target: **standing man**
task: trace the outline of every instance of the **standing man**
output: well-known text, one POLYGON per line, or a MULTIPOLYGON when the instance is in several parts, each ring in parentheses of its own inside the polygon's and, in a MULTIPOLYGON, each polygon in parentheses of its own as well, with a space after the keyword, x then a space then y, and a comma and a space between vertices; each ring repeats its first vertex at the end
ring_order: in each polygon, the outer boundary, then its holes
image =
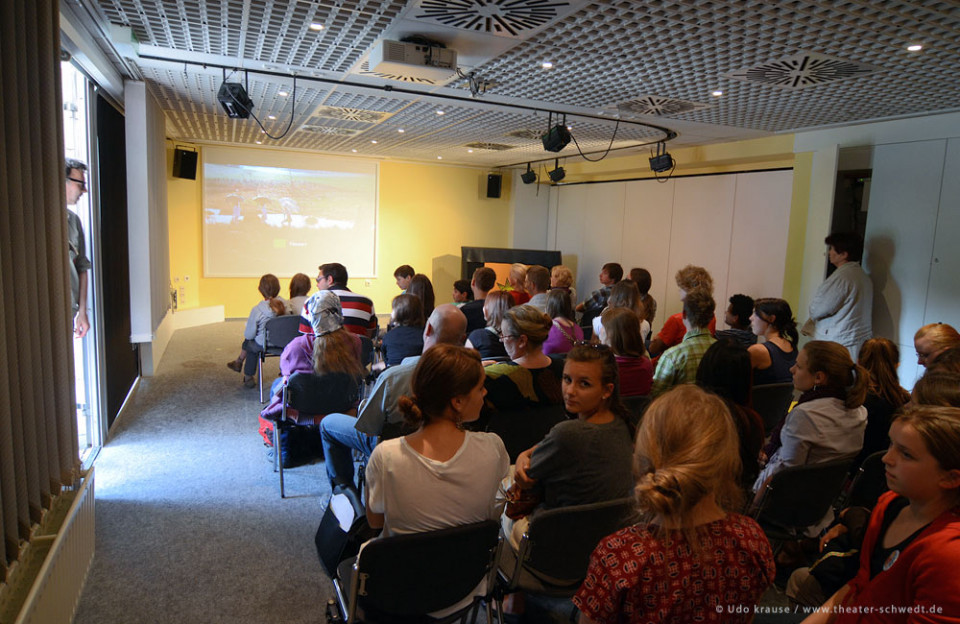
POLYGON ((847 348, 856 363, 860 346, 872 336, 872 315, 873 293, 872 282, 860 265, 863 249, 863 239, 853 231, 830 234, 825 240, 828 250, 828 261, 837 267, 833 274, 822 283, 815 293, 809 307, 809 319, 815 323, 814 339, 838 342, 847 348))
MULTIPOLYGON (((72 309, 75 316, 74 334, 78 338, 84 337, 90 328, 87 311, 88 272, 92 265, 86 254, 84 232, 79 218, 73 211, 67 209, 70 279, 71 283, 72 309)), ((74 206, 87 189, 85 172, 87 168, 83 162, 67 157, 65 161, 66 185, 66 206, 74 206)))
POLYGON ((371 299, 354 293, 347 288, 348 274, 346 268, 340 263, 328 263, 320 266, 316 282, 318 292, 307 299, 301 313, 300 332, 304 334, 312 334, 313 330, 311 310, 313 299, 319 296, 319 291, 330 290, 336 294, 340 299, 343 318, 343 327, 352 333, 372 338, 376 336, 378 326, 378 322, 374 309, 374 305, 371 299))

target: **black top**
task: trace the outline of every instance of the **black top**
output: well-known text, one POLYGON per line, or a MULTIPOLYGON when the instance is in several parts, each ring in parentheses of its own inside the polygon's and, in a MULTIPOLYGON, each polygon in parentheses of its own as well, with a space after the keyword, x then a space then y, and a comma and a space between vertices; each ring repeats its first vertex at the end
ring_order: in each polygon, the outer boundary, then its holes
POLYGON ((879 533, 870 558, 870 576, 871 580, 893 564, 902 552, 930 524, 925 525, 899 543, 887 548, 883 547, 883 538, 895 518, 910 502, 905 498, 899 496, 887 506, 879 533))
POLYGON ((386 366, 392 366, 400 364, 404 358, 421 354, 423 350, 423 327, 398 326, 387 332, 382 339, 382 351, 386 366))
POLYGON ((851 473, 855 472, 866 457, 878 451, 887 449, 890 445, 889 430, 892 418, 897 408, 878 395, 869 391, 863 404, 867 411, 867 422, 864 434, 863 448, 851 467, 851 473))
POLYGON ((486 328, 482 328, 469 333, 468 339, 472 346, 480 353, 481 357, 485 359, 494 358, 506 358, 508 355, 502 343, 496 333, 486 328))
POLYGON ((467 302, 458 308, 466 316, 467 322, 466 332, 469 336, 472 331, 484 328, 486 324, 483 314, 484 299, 467 302))
POLYGON ((795 347, 791 352, 785 352, 772 342, 769 341, 762 343, 769 353, 771 360, 771 366, 765 369, 754 369, 753 385, 762 385, 778 383, 789 383, 794 379, 790 370, 795 363, 798 355, 798 351, 795 347))

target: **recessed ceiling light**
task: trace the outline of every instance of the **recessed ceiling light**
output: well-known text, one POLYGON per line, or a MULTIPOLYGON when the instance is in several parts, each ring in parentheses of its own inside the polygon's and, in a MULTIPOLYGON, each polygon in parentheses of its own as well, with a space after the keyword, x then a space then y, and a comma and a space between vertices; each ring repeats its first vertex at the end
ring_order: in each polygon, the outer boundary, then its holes
POLYGON ((543 61, 542 64, 542 68, 545 69, 552 69, 553 67, 553 63, 549 61, 543 61))
POLYGON ((285 97, 289 95, 288 92, 284 90, 280 90, 279 92, 278 90, 278 95, 282 97, 285 97))
POLYGON ((569 126, 566 126, 568 131, 571 131, 573 129, 571 125, 567 125, 569 126))
POLYGON ((276 116, 274 115, 268 115, 268 119, 273 120, 277 119, 276 118, 276 116))
POLYGON ((474 150, 472 149, 468 149, 468 153, 473 153, 474 150))
POLYGON ((711 95, 715 97, 719 97, 723 95, 723 91, 721 90, 715 90, 711 92, 711 95))
POLYGON ((438 161, 439 160, 442 160, 442 156, 437 156, 438 161))
POLYGON ((438 115, 444 115, 445 113, 445 111, 441 110, 437 110, 436 113, 438 115))
POLYGON ((371 140, 370 142, 373 144, 377 144, 379 142, 376 140, 371 140))
POLYGON ((316 23, 311 23, 309 27, 311 30, 318 31, 322 30, 324 28, 323 24, 314 22, 316 23))
POLYGON ((262 144, 262 141, 257 140, 256 143, 257 144, 259 145, 262 144))
POLYGON ((262 134, 266 134, 265 130, 261 129, 260 132, 262 134))
POLYGON ((405 131, 404 129, 400 128, 399 130, 398 128, 398 133, 404 133, 405 131))
POLYGON ((357 153, 358 150, 356 149, 352 149, 353 154, 354 153, 357 153))
POLYGON ((907 50, 913 52, 917 52, 922 50, 923 46, 919 44, 912 44, 908 46, 907 45, 907 50))

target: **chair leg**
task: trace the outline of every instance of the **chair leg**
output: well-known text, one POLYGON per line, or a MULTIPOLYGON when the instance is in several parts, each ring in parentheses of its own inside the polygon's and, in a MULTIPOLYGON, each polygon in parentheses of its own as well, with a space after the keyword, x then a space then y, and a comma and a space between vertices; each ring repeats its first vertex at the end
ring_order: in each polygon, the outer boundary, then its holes
POLYGON ((264 358, 262 352, 258 357, 258 375, 259 391, 260 403, 263 404, 264 402, 263 387, 263 370, 264 358))
POLYGON ((279 471, 279 476, 280 492, 281 498, 285 498, 284 481, 282 455, 282 447, 280 443, 280 436, 279 429, 281 421, 274 421, 274 440, 275 458, 276 462, 275 467, 275 472, 279 471))

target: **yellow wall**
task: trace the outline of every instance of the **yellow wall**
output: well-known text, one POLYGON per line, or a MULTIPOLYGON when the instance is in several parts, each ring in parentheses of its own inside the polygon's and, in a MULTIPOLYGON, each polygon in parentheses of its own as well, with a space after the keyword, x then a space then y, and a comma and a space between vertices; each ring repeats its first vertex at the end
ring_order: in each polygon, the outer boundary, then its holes
MULTIPOLYGON (((398 292, 392 273, 398 265, 409 264, 432 279, 438 304, 451 301, 452 282, 460 278, 460 246, 510 247, 510 183, 506 175, 502 187, 504 192, 500 200, 481 197, 481 181, 485 190, 486 170, 471 168, 383 161, 380 165, 377 266, 377 278, 350 280, 349 289, 372 298, 378 314, 389 314, 391 300, 398 292)), ((198 166, 197 181, 168 178, 171 275, 180 294, 179 309, 223 305, 227 317, 245 317, 260 298, 257 288, 258 278, 204 278, 202 274, 201 219, 202 166, 198 166)), ((338 261, 319 252, 316 263, 301 270, 314 278, 319 264, 338 261)), ((290 276, 280 276, 284 296, 290 276)), ((171 148, 168 152, 168 172, 173 152, 171 148)))

